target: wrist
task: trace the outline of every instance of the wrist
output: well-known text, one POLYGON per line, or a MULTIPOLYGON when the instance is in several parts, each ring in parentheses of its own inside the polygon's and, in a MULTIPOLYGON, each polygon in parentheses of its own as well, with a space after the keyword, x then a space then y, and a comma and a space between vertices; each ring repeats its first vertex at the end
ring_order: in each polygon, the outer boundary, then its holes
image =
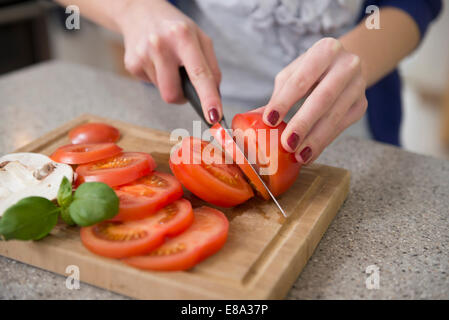
POLYGON ((141 13, 144 5, 146 8, 150 7, 150 10, 146 10, 150 15, 153 11, 158 12, 156 7, 151 8, 151 6, 156 6, 163 3, 167 3, 167 0, 122 0, 118 1, 114 8, 113 17, 115 23, 118 29, 122 34, 127 25, 136 23, 135 15, 141 13))
POLYGON ((133 1, 131 0, 120 0, 122 1, 118 1, 114 2, 113 8, 111 14, 112 14, 112 18, 119 32, 123 34, 123 30, 126 24, 127 18, 128 15, 133 1))

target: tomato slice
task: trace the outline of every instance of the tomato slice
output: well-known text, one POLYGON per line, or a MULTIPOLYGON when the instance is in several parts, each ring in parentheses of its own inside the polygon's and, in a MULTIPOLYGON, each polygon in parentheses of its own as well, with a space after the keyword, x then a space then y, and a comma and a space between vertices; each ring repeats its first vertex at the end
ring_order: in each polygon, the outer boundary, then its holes
POLYGON ((145 254, 158 247, 163 244, 166 236, 176 236, 188 228, 193 223, 194 217, 191 205, 189 201, 184 199, 180 199, 172 203, 160 210, 155 214, 142 220, 124 222, 116 221, 105 221, 93 226, 81 228, 81 240, 84 246, 92 252, 102 256, 113 258, 121 258, 145 254))
MULTIPOLYGON (((270 166, 277 169, 265 175, 261 175, 271 192, 276 196, 280 195, 289 189, 292 184, 296 181, 300 171, 301 163, 297 162, 293 153, 289 153, 282 147, 281 140, 281 136, 286 126, 286 122, 281 122, 276 128, 272 128, 264 124, 262 117, 262 112, 249 112, 242 114, 238 114, 233 118, 232 125, 233 133, 236 138, 237 136, 246 130, 251 129, 255 130, 253 134, 248 134, 244 137, 236 140, 240 147, 247 155, 249 151, 255 152, 259 169, 264 168, 270 171, 270 166), (271 153, 270 137, 272 129, 277 129, 277 139, 274 141, 277 145, 272 147, 278 152, 271 153), (257 131, 261 129, 266 130, 265 140, 263 135, 259 135, 257 131)), ((247 177, 256 185, 256 181, 250 176, 247 177)))
POLYGON ((239 204, 254 196, 252 189, 243 177, 243 175, 239 168, 234 164, 226 164, 224 154, 216 147, 212 153, 216 152, 220 153, 214 155, 218 163, 208 162, 206 158, 205 148, 210 146, 208 143, 196 138, 190 137, 183 140, 180 148, 171 155, 169 163, 172 171, 178 180, 190 191, 203 200, 221 207, 231 207, 239 204), (186 156, 183 152, 191 153, 186 156), (196 159, 196 164, 193 160, 196 159))
POLYGON ((119 213, 112 219, 119 221, 137 220, 142 219, 153 214, 170 203, 182 197, 183 193, 182 187, 178 180, 173 175, 159 172, 154 172, 129 184, 121 186, 115 188, 115 191, 120 200, 120 204, 119 213))
POLYGON ((69 138, 73 144, 90 143, 94 143, 115 142, 119 140, 120 136, 119 130, 114 127, 104 123, 87 123, 77 127, 73 129, 69 132, 69 138))
MULTIPOLYGON (((211 127, 211 131, 213 135, 217 141, 222 147, 225 152, 229 155, 231 155, 234 161, 239 167, 248 179, 251 184, 256 191, 261 196, 265 199, 269 199, 270 195, 247 160, 243 152, 237 145, 234 140, 222 126, 222 125, 218 122, 211 127)), ((257 170, 257 167, 254 168, 257 170)))
POLYGON ((78 185, 84 182, 90 182, 95 181, 105 183, 112 187, 124 184, 129 183, 148 174, 154 170, 156 166, 154 159, 149 154, 138 152, 126 152, 116 156, 106 159, 82 165, 76 168, 76 172, 78 176, 76 183, 78 185))
POLYGON ((156 249, 145 255, 127 258, 122 261, 137 268, 149 270, 172 271, 186 270, 191 268, 203 260, 220 250, 226 242, 229 228, 229 223, 225 215, 221 212, 215 209, 208 207, 194 208, 194 222, 188 229, 176 237, 170 239, 156 249))
POLYGON ((76 144, 66 145, 59 148, 50 156, 51 159, 57 162, 68 164, 83 164, 107 158, 114 156, 121 153, 122 149, 113 143, 99 143, 95 144, 76 144))

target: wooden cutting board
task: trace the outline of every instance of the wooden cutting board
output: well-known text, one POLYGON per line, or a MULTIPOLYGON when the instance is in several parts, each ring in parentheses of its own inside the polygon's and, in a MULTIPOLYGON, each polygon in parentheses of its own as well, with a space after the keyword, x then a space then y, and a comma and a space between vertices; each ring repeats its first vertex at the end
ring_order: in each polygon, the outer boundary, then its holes
MULTIPOLYGON (((272 202, 253 199, 239 206, 224 210, 230 222, 229 237, 224 247, 218 253, 186 272, 153 272, 137 270, 118 261, 94 255, 82 246, 79 236, 79 229, 62 224, 57 226, 48 237, 40 241, 32 242, 10 241, 0 243, 0 255, 67 276, 66 267, 73 264, 79 267, 81 281, 136 298, 149 299, 279 299, 285 296, 295 281, 348 194, 351 174, 346 170, 317 164, 302 169, 299 177, 290 190, 279 198, 280 203, 287 213, 288 219, 283 219, 272 202)), ((122 137, 118 144, 126 151, 139 151, 151 153, 158 164, 158 171, 169 172, 168 159, 171 146, 168 133, 89 115, 84 115, 69 122, 21 148, 16 152, 36 152, 50 155, 57 147, 69 143, 68 130, 85 122, 107 122, 121 130, 122 137)), ((204 203, 187 191, 185 196, 196 207, 204 203)))

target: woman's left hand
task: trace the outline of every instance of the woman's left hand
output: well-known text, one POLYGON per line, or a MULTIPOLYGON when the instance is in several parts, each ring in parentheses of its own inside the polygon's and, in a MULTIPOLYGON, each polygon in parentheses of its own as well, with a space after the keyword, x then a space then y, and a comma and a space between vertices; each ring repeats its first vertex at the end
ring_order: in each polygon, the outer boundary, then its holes
POLYGON ((360 58, 344 49, 339 40, 331 38, 324 38, 316 43, 306 52, 287 66, 276 76, 273 94, 269 102, 264 108, 264 122, 270 126, 275 126, 284 118, 287 113, 298 101, 307 96, 306 100, 289 122, 281 137, 281 141, 284 149, 295 154, 297 161, 306 164, 313 162, 330 143, 344 130, 362 117, 367 108, 367 100, 365 95, 366 83, 362 76, 360 58))

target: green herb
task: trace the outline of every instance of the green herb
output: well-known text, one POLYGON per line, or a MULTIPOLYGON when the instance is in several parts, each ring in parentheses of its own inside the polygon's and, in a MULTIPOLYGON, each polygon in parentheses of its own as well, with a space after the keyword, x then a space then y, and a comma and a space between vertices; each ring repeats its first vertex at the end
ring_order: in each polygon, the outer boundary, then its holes
POLYGON ((75 192, 73 198, 73 202, 70 204, 69 209, 70 216, 77 225, 84 226, 89 226, 107 219, 113 218, 118 212, 119 208, 119 200, 115 192, 106 184, 99 182, 83 183, 75 192))
POLYGON ((69 180, 64 176, 61 182, 60 189, 59 187, 57 198, 58 204, 62 207, 68 207, 72 201, 73 197, 72 196, 72 186, 69 180))
POLYGON ((68 208, 62 208, 62 206, 60 210, 62 220, 67 224, 70 226, 73 226, 77 224, 73 221, 73 220, 70 215, 69 210, 68 208))
POLYGON ((60 209, 52 202, 47 199, 40 197, 29 197, 19 201, 19 202, 7 209, 0 221, 0 233, 5 240, 15 239, 22 240, 38 240, 46 236, 53 228, 57 222, 60 209))
POLYGON ((48 235, 57 223, 59 215, 67 224, 72 225, 76 223, 80 226, 89 226, 102 221, 113 217, 118 213, 119 207, 119 200, 113 189, 104 183, 96 182, 83 183, 72 196, 72 188, 70 183, 67 178, 64 178, 58 191, 57 200, 59 207, 52 202, 45 198, 39 197, 29 197, 21 200, 6 210, 0 220, 0 239, 9 240, 13 239, 22 240, 38 240, 48 235))
POLYGON ((58 191, 57 200, 61 208, 61 217, 67 224, 71 226, 75 225, 75 223, 71 217, 68 209, 70 205, 73 200, 72 191, 72 186, 69 180, 64 176, 61 183, 60 187, 58 191))

